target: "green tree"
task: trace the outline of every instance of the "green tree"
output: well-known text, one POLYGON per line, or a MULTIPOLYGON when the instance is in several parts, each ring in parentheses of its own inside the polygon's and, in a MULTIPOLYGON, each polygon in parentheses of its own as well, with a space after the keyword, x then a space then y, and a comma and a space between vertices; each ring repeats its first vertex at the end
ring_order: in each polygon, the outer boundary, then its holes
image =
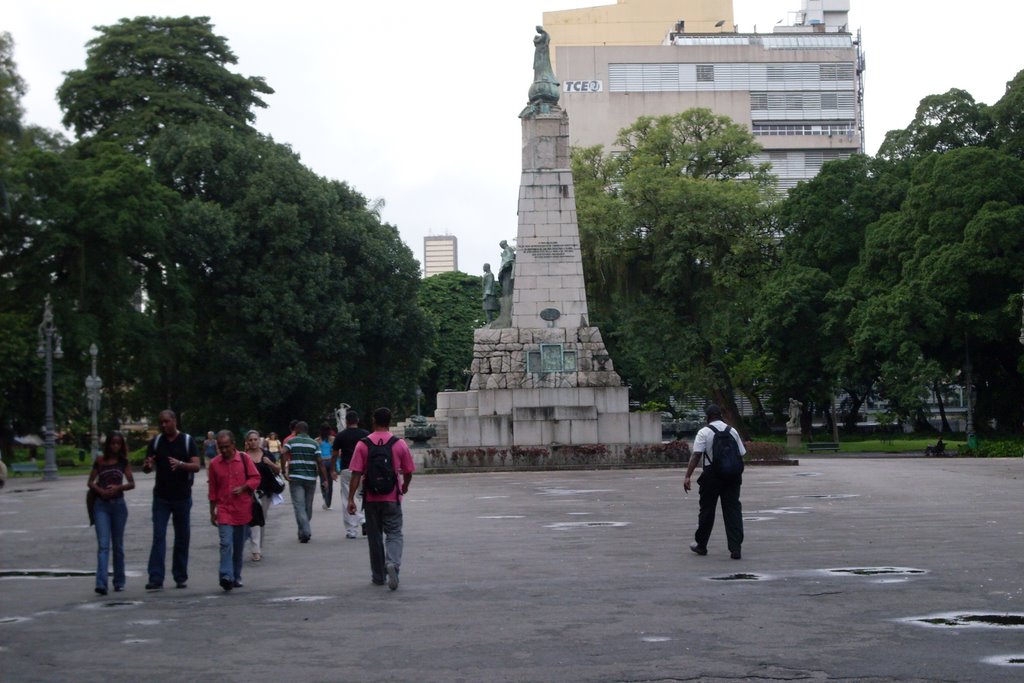
POLYGON ((959 148, 988 144, 993 125, 992 115, 987 106, 976 102, 969 92, 954 88, 942 94, 927 96, 921 100, 914 119, 907 128, 888 132, 878 153, 881 158, 893 160, 920 157, 932 152, 944 152, 959 148))
POLYGON ((804 405, 803 425, 809 430, 813 406, 829 405, 836 389, 842 388, 851 399, 844 409, 848 429, 854 426, 863 403, 870 395, 879 371, 880 360, 872 354, 857 355, 849 344, 850 330, 849 314, 859 295, 849 278, 861 260, 867 228, 885 214, 898 209, 907 189, 909 165, 856 155, 848 159, 829 162, 815 178, 799 184, 779 206, 780 263, 761 290, 751 330, 769 359, 768 374, 777 410, 782 410, 788 397, 798 398, 804 405))
POLYGON ((931 386, 937 377, 963 372, 961 382, 973 382, 978 393, 978 422, 995 417, 1004 428, 1020 430, 1024 414, 1019 398, 1024 392, 1019 335, 1019 291, 1024 278, 1024 166, 1020 160, 991 149, 966 148, 928 156, 917 163, 906 199, 898 214, 890 214, 869 228, 863 262, 856 276, 863 280, 878 279, 872 266, 886 264, 881 279, 854 309, 854 345, 872 348, 884 357, 880 384, 904 416, 912 417, 919 404, 922 387, 931 386))
POLYGON ((482 277, 455 271, 438 274, 425 279, 421 287, 419 304, 433 328, 432 343, 424 368, 423 387, 428 412, 436 406, 436 393, 443 391, 462 391, 466 385, 465 371, 469 369, 473 357, 474 330, 485 323, 482 307, 482 277))
POLYGON ((1024 159, 1024 70, 1020 70, 1013 79, 1006 84, 1006 91, 1002 98, 990 109, 995 125, 994 136, 1002 151, 1019 159, 1024 159))
POLYGON ((58 99, 64 112, 64 125, 73 128, 78 137, 114 140, 133 150, 144 150, 152 139, 169 126, 205 123, 227 129, 250 130, 255 118, 254 108, 266 106, 259 95, 274 93, 261 77, 245 77, 230 71, 226 65, 238 63, 225 38, 215 34, 209 17, 187 17, 173 18, 139 17, 120 20, 117 24, 97 27, 101 34, 88 43, 85 69, 69 71, 58 91, 58 99))
POLYGON ((665 400, 669 394, 707 396, 719 403, 732 419, 739 419, 732 395, 736 388, 757 399, 755 386, 737 386, 738 369, 758 365, 745 341, 747 323, 752 313, 749 294, 766 274, 772 251, 772 192, 766 166, 757 167, 749 160, 760 150, 748 130, 703 108, 676 115, 641 119, 621 132, 616 144, 625 150, 618 156, 606 155, 598 148, 573 151, 573 166, 577 184, 577 202, 592 318, 607 331, 605 337, 618 368, 631 383, 638 398, 665 400))

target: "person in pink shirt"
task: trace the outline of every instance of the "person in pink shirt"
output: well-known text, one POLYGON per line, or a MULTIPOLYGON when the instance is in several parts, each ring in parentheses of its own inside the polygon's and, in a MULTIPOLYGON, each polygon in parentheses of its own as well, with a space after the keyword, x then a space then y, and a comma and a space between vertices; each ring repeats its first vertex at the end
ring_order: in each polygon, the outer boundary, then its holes
POLYGON ((220 585, 226 591, 243 587, 241 576, 246 527, 252 518, 253 493, 259 486, 261 478, 259 472, 249 457, 239 453, 236 449, 232 432, 224 430, 217 434, 216 439, 219 454, 211 460, 208 466, 208 476, 211 523, 218 528, 219 534, 220 561, 219 566, 220 585))
POLYGON ((379 407, 373 414, 373 431, 356 445, 350 466, 352 477, 348 494, 348 509, 350 514, 356 514, 355 494, 362 482, 364 491, 364 510, 373 585, 382 585, 386 582, 391 590, 397 590, 404 542, 402 531, 403 520, 401 498, 407 491, 415 468, 411 453, 406 443, 390 433, 391 410, 379 407))

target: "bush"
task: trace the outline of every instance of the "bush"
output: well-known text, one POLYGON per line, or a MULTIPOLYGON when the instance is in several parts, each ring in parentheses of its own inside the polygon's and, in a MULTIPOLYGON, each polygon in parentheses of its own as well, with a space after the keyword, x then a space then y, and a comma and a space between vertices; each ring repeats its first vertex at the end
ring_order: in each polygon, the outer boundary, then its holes
POLYGON ((977 448, 972 449, 965 445, 958 447, 958 454, 962 457, 1021 457, 1024 453, 1024 440, 1014 439, 986 440, 982 439, 979 443, 977 448))
POLYGON ((749 461, 752 460, 772 461, 785 459, 786 454, 785 449, 781 444, 775 443, 753 441, 749 441, 744 444, 747 452, 745 459, 749 461))
POLYGON ((686 441, 676 440, 668 443, 626 447, 624 462, 628 464, 684 464, 690 459, 690 446, 686 441))

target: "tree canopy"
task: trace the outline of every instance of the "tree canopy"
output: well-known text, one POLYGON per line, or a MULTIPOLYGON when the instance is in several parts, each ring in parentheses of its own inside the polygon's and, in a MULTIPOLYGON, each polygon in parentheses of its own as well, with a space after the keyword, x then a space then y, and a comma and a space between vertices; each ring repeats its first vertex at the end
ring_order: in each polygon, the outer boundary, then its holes
MULTIPOLYGON (((12 149, 0 168, 10 200, 0 233, 0 315, 20 335, 40 313, 43 294, 51 293, 67 356, 56 372, 79 386, 86 362, 82 352, 94 341, 100 346, 100 372, 112 420, 145 416, 169 406, 179 411, 188 429, 253 426, 281 430, 291 417, 319 421, 343 401, 367 411, 384 404, 403 412, 411 406, 429 335, 427 320, 418 305, 419 266, 395 227, 382 222, 365 197, 341 181, 325 179, 304 166, 293 151, 252 128, 261 95, 273 92, 261 78, 236 75, 226 67, 237 62, 225 38, 215 34, 208 18, 139 18, 103 27, 88 46, 85 68, 69 72, 58 93, 66 121, 79 137, 71 146, 40 133, 12 149)), ((4 111, 20 115, 16 98, 23 90, 4 42, 0 62, 4 111)), ((62 416, 81 415, 81 388, 60 392, 62 416)), ((0 351, 19 369, 25 347, 0 335, 0 351)), ((25 394, 18 389, 0 403, 6 411, 25 394)))

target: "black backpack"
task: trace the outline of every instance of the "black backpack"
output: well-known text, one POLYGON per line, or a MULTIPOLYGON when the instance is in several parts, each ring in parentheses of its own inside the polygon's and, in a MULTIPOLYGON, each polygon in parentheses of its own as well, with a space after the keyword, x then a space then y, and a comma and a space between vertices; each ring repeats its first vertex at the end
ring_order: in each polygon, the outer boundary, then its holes
POLYGON ((713 457, 710 464, 710 469, 717 479, 724 480, 733 480, 739 477, 744 469, 744 463, 735 439, 731 434, 732 428, 727 426, 725 430, 721 431, 709 424, 708 427, 714 432, 715 436, 712 445, 712 453, 713 457))
POLYGON ((378 445, 367 436, 360 440, 367 446, 368 452, 363 482, 367 491, 374 494, 385 495, 393 492, 397 483, 397 474, 394 467, 394 461, 392 447, 398 440, 397 436, 392 435, 386 443, 378 445))

